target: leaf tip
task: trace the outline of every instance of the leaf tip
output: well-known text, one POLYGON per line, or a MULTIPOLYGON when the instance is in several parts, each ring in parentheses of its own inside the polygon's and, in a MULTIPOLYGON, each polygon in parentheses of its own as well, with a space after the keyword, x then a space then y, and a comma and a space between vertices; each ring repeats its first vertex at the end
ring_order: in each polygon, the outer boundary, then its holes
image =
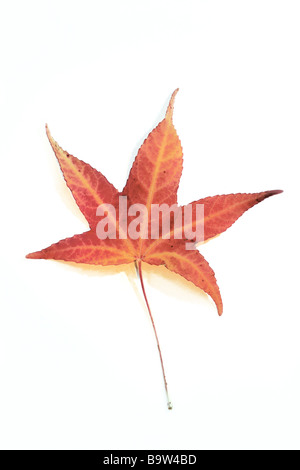
POLYGON ((170 99, 168 107, 166 113, 166 119, 171 120, 172 120, 173 116, 173 114, 175 98, 179 90, 179 88, 178 88, 174 90, 170 99))
POLYGON ((32 252, 34 253, 30 253, 26 255, 26 259, 39 259, 41 258, 40 254, 42 253, 38 252, 32 252))
POLYGON ((58 148, 58 144, 57 143, 53 138, 51 134, 47 123, 45 124, 46 134, 51 145, 53 149, 56 154, 56 149, 58 148))
POLYGON ((285 191, 281 190, 274 190, 269 192, 272 193, 269 195, 274 195, 283 193, 285 191))
POLYGON ((217 295, 212 297, 211 294, 209 294, 214 302, 217 309, 218 316, 221 317, 223 314, 223 303, 222 299, 218 286, 217 287, 217 295))
POLYGON ((220 318, 223 314, 223 304, 221 296, 220 297, 219 299, 213 298, 215 299, 213 299, 215 303, 217 310, 218 315, 220 318))
POLYGON ((49 139, 51 138, 51 136, 49 128, 47 122, 45 125, 46 133, 49 139))
POLYGON ((275 195, 283 193, 283 190, 270 190, 263 193, 260 194, 262 195, 258 198, 258 202, 260 202, 267 198, 268 198, 275 195))

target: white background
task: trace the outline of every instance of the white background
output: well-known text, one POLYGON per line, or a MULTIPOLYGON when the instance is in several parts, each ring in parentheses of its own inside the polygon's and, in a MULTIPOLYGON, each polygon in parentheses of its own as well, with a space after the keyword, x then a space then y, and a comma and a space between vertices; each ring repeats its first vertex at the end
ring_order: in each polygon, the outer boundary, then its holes
POLYGON ((0 15, 1 72, 0 103, 1 212, 0 289, 0 447, 30 449, 197 449, 300 448, 299 262, 299 149, 300 102, 299 85, 300 5, 298 1, 153 0, 53 1, 2 1, 0 15), (125 268, 83 268, 61 262, 25 259, 25 255, 88 228, 65 184, 45 134, 45 122, 61 146, 101 171, 121 190, 139 145, 164 114, 169 97, 176 87, 180 88, 175 107, 174 122, 184 148, 184 169, 179 191, 180 203, 215 194, 282 189, 286 192, 269 199, 247 212, 232 228, 200 249, 215 271, 224 301, 224 315, 220 319, 210 299, 185 281, 161 268, 145 268, 145 283, 161 343, 174 410, 167 410, 157 348, 133 265, 125 268))

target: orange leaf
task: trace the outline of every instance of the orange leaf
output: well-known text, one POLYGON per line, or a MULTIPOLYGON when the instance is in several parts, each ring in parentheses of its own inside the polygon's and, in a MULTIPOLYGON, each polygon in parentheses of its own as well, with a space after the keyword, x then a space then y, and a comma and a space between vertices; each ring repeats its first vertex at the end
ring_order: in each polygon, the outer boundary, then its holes
POLYGON ((144 204, 149 212, 151 204, 160 204, 164 203, 171 205, 177 202, 177 192, 182 171, 182 150, 180 142, 172 121, 174 100, 178 89, 172 95, 165 119, 151 132, 142 145, 132 166, 123 194, 129 198, 130 204, 144 204))
MULTIPOLYGON (((204 204, 204 219, 197 221, 201 224, 204 223, 204 241, 214 237, 227 230, 244 212, 265 199, 282 192, 281 190, 272 190, 258 193, 252 193, 221 195, 200 199, 189 204, 192 206, 193 222, 189 228, 195 231, 197 228, 195 213, 197 204, 204 204)), ((183 211, 186 206, 183 206, 183 211)))
POLYGON ((133 262, 135 259, 134 255, 128 251, 126 240, 114 239, 99 240, 95 231, 89 231, 82 234, 73 236, 73 237, 64 239, 40 251, 32 253, 27 255, 27 258, 34 259, 49 259, 69 261, 94 265, 100 265, 104 266, 125 264, 133 262))
POLYGON ((218 285, 216 281, 214 272, 205 259, 197 250, 186 250, 185 243, 181 240, 162 240, 156 248, 153 253, 149 252, 148 253, 143 260, 148 263, 154 265, 163 265, 170 270, 180 275, 207 293, 214 301, 217 307, 218 313, 221 317, 223 310, 222 301, 218 285))
POLYGON ((203 198, 182 207, 177 205, 177 192, 182 170, 182 148, 172 120, 173 114, 174 100, 178 90, 174 90, 165 117, 149 135, 142 145, 132 166, 126 185, 121 193, 99 172, 87 164, 66 152, 55 142, 46 126, 48 138, 57 158, 66 182, 82 212, 90 225, 90 231, 60 241, 40 251, 26 255, 32 259, 51 259, 106 266, 125 264, 135 262, 137 267, 145 300, 155 333, 168 401, 168 408, 172 408, 168 395, 168 389, 158 337, 146 293, 142 276, 142 262, 154 265, 162 265, 193 283, 209 295, 215 303, 220 316, 223 310, 221 295, 212 269, 195 247, 198 238, 187 230, 195 231, 204 225, 204 241, 225 231, 247 210, 268 197, 279 194, 280 190, 267 191, 251 194, 232 194, 203 198), (165 228, 159 212, 154 216, 153 205, 163 205, 176 210, 176 215, 169 220, 169 228, 165 228), (177 211, 191 209, 192 220, 187 221, 177 211), (125 198, 131 208, 124 214, 118 204, 125 198), (142 214, 136 218, 131 211, 133 205, 138 205, 142 214), (201 203, 205 209, 203 214, 197 221, 197 207, 201 203), (152 225, 160 220, 156 237, 152 232, 152 225), (103 231, 107 224, 107 228, 103 237, 99 235, 99 226, 103 231), (103 209, 99 212, 97 208, 103 204, 110 205, 103 209), (183 222, 180 228, 175 224, 179 221, 183 222), (99 214, 104 217, 100 222, 99 214), (191 246, 187 249, 187 240, 191 246), (131 235, 134 228, 135 236, 131 235))
POLYGON ((65 179, 67 185, 71 191, 79 208, 87 220, 91 228, 95 226, 100 219, 96 216, 96 210, 99 205, 105 203, 113 203, 118 192, 114 186, 106 179, 104 175, 84 162, 64 151, 52 137, 46 124, 46 132, 50 143, 56 156, 65 179))

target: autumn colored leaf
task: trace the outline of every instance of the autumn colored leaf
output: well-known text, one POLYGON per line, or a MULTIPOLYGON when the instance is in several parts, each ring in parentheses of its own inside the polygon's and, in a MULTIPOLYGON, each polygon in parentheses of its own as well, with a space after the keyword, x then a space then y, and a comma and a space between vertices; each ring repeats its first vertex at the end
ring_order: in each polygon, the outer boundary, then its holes
POLYGON ((50 143, 56 156, 67 185, 71 191, 78 206, 88 222, 91 228, 95 227, 99 221, 99 217, 96 216, 96 211, 98 206, 104 203, 111 203, 118 193, 114 186, 99 172, 86 163, 64 151, 52 137, 46 124, 46 132, 50 143))
POLYGON ((219 289, 217 285, 214 272, 205 259, 196 249, 192 250, 186 250, 185 244, 180 240, 159 240, 159 244, 155 245, 155 249, 149 250, 144 259, 145 262, 154 265, 163 265, 171 271, 181 275, 189 281, 193 282, 196 286, 200 288, 209 295, 210 295, 216 304, 219 315, 221 315, 223 311, 222 301, 219 289))
POLYGON ((105 266, 135 263, 137 268, 145 300, 155 333, 168 401, 168 408, 173 408, 169 399, 166 378, 162 356, 154 321, 146 294, 142 274, 142 263, 153 265, 162 265, 171 271, 183 277, 208 294, 214 300, 219 316, 223 311, 222 300, 214 272, 196 247, 199 241, 205 241, 225 231, 247 210, 267 198, 283 191, 273 190, 250 194, 243 193, 213 196, 197 200, 185 206, 178 205, 177 194, 183 163, 183 158, 181 144, 173 124, 174 100, 178 90, 174 91, 164 118, 145 140, 139 150, 130 172, 124 189, 120 192, 97 170, 63 150, 52 137, 46 125, 46 133, 56 156, 67 185, 71 191, 78 206, 89 224, 89 231, 60 241, 44 249, 27 255, 30 259, 50 259, 105 266))
MULTIPOLYGON (((191 228, 194 232, 196 228, 195 209, 198 204, 204 204, 204 241, 214 237, 220 234, 229 228, 244 212, 265 199, 271 196, 281 193, 283 191, 277 190, 267 191, 257 193, 252 193, 222 195, 204 198, 191 203, 193 216, 193 223, 191 228)), ((198 223, 202 223, 203 221, 199 219, 198 223)))
POLYGON ((183 165, 183 156, 180 141, 173 125, 172 119, 174 100, 178 89, 173 94, 164 120, 151 132, 142 145, 133 164, 126 184, 123 192, 130 200, 131 204, 137 203, 144 204, 149 211, 151 204, 160 204, 164 203, 171 205, 177 202, 177 193, 183 165))
POLYGON ((40 251, 27 255, 27 258, 36 259, 50 259, 105 266, 110 265, 117 265, 135 262, 135 257, 134 253, 128 250, 127 240, 117 240, 113 239, 99 240, 96 234, 96 232, 92 230, 60 241, 40 251))

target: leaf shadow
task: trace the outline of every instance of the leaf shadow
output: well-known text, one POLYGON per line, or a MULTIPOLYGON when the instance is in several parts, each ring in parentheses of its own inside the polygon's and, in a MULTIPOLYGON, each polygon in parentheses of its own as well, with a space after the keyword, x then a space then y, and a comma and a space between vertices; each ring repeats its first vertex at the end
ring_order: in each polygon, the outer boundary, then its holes
POLYGON ((55 260, 55 262, 65 266, 72 271, 74 269, 87 276, 93 277, 97 276, 101 277, 109 275, 112 276, 124 272, 125 274, 129 273, 133 266, 132 263, 127 265, 127 264, 115 266, 110 266, 92 265, 81 263, 66 261, 55 260))
POLYGON ((174 301, 187 302, 194 304, 196 304, 208 301, 214 306, 213 302, 207 294, 195 285, 178 274, 170 271, 165 266, 152 266, 144 263, 143 270, 145 279, 155 290, 163 291, 166 296, 172 297, 174 301))
MULTIPOLYGON (((143 262, 143 273, 144 279, 151 287, 160 292, 163 292, 165 296, 173 298, 173 302, 187 302, 194 305, 203 303, 203 305, 208 301, 214 309, 214 304, 210 297, 204 292, 193 284, 192 282, 188 281, 179 275, 170 271, 163 266, 152 266, 143 262)), ((112 266, 97 266, 80 263, 60 261, 54 261, 65 266, 67 269, 79 271, 81 274, 92 277, 113 276, 121 273, 125 274, 142 308, 146 311, 146 307, 143 295, 139 285, 139 282, 134 263, 112 266)), ((144 287, 147 289, 147 285, 144 287)))

